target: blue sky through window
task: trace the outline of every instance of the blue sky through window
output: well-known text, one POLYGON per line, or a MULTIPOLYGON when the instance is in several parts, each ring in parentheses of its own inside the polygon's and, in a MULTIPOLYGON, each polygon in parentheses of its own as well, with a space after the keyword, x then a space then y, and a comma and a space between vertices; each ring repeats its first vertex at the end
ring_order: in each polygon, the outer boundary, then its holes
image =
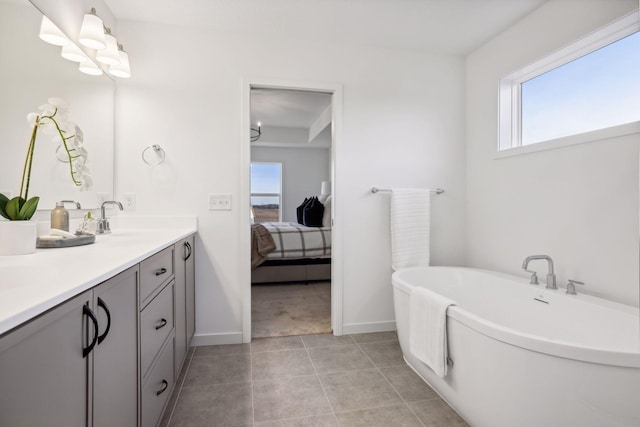
MULTIPOLYGON (((280 193, 281 175, 281 164, 267 163, 251 163, 251 193, 280 193)), ((278 197, 252 197, 253 203, 257 205, 262 204, 278 203, 278 197)))
POLYGON ((525 82, 521 86, 522 112, 522 146, 538 142, 609 127, 640 120, 640 31, 628 36, 591 53, 525 82))

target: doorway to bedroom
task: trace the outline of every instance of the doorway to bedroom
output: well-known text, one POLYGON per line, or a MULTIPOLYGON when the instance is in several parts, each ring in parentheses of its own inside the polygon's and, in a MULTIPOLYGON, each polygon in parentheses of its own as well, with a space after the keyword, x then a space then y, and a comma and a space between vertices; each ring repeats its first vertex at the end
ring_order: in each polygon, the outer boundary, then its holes
POLYGON ((258 338, 325 333, 332 333, 332 282, 332 190, 332 94, 324 92, 270 88, 252 88, 250 92, 250 175, 251 237, 251 338, 258 338))

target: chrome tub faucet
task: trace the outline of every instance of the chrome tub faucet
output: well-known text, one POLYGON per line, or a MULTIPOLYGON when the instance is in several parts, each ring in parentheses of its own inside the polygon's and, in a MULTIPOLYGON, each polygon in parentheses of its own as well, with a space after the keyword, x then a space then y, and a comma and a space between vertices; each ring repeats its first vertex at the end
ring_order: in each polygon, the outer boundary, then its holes
POLYGON ((538 281, 536 272, 527 269, 529 262, 535 260, 546 260, 548 264, 548 269, 546 289, 557 289, 556 281, 556 277, 554 273, 554 268, 552 258, 546 255, 533 255, 525 258, 522 264, 522 269, 532 274, 530 281, 531 284, 538 284, 538 281))

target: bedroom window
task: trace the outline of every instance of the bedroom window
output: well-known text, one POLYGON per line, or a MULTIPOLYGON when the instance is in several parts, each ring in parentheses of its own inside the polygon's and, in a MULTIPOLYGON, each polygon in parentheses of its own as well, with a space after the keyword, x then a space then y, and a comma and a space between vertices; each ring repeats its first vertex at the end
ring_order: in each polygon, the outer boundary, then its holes
POLYGON ((282 163, 273 163, 251 162, 251 177, 250 181, 251 191, 251 202, 253 218, 253 223, 276 222, 280 222, 282 218, 281 206, 282 206, 282 163))
POLYGON ((640 67, 640 29, 637 13, 633 13, 557 52, 500 80, 500 134, 499 151, 521 148, 517 151, 529 151, 619 136, 637 131, 637 124, 640 120, 640 75, 637 71, 640 67), (541 147, 529 147, 541 143, 541 147))

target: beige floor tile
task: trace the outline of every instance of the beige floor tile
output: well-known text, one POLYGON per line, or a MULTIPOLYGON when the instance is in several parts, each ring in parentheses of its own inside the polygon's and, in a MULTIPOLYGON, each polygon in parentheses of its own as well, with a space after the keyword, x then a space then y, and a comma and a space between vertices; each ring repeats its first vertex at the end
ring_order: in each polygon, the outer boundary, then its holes
POLYGON ((307 352, 303 349, 288 350, 253 353, 251 359, 252 375, 253 381, 257 381, 304 375, 310 375, 315 373, 307 352))
POLYGON ((301 338, 298 336, 289 336, 287 337, 263 338, 253 339, 251 345, 251 352, 254 353, 266 351, 275 351, 280 350, 302 348, 304 347, 301 338))
POLYGON ((310 416, 331 413, 331 408, 316 375, 299 377, 284 378, 268 381, 257 381, 253 383, 253 397, 255 408, 255 422, 278 420, 289 418, 310 416))
POLYGON ((171 420, 170 427, 203 427, 232 426, 249 425, 253 423, 251 383, 233 383, 231 384, 219 384, 186 388, 181 391, 180 396, 171 420))
POLYGON ((317 347, 325 347, 339 345, 354 344, 353 340, 350 336, 346 335, 340 336, 335 336, 331 334, 317 334, 313 335, 306 335, 301 337, 306 348, 310 348, 317 347))
POLYGON ((235 354, 233 355, 221 355, 206 357, 195 357, 192 359, 188 373, 184 383, 184 387, 190 387, 200 385, 240 382, 250 382, 250 354, 235 354))
POLYGON ((468 424, 443 400, 439 398, 425 401, 414 402, 408 403, 412 408, 426 427, 457 427, 468 426, 468 424))
POLYGON ((255 424, 255 427, 338 427, 335 417, 331 414, 326 414, 324 415, 320 415, 308 417, 280 420, 276 421, 260 422, 255 424))
POLYGON ((396 331, 389 331, 387 332, 379 332, 359 334, 355 334, 351 335, 357 343, 367 343, 385 341, 396 340, 398 339, 396 331))
POLYGON ((322 384, 333 409, 338 412, 392 405, 402 403, 400 396, 394 390, 384 377, 379 373, 377 369, 365 370, 319 375, 322 384))
POLYGON ((197 347, 193 357, 208 357, 218 355, 222 355, 241 354, 250 352, 250 344, 230 344, 228 345, 224 345, 202 346, 197 347))
POLYGON ((433 399, 439 397, 436 392, 413 371, 410 367, 405 365, 405 366, 382 368, 380 370, 402 397, 404 399, 409 402, 433 399))
POLYGON ((362 350, 355 344, 330 347, 319 347, 307 349, 314 365, 318 373, 322 373, 337 372, 364 369, 373 368, 372 364, 362 350))
POLYGON ((398 366, 405 365, 402 352, 398 340, 394 340, 392 341, 387 341, 371 343, 364 343, 360 344, 361 347, 377 367, 398 366))
POLYGON ((335 414, 341 427, 419 427, 423 426, 406 404, 401 404, 397 405, 339 413, 335 414))

